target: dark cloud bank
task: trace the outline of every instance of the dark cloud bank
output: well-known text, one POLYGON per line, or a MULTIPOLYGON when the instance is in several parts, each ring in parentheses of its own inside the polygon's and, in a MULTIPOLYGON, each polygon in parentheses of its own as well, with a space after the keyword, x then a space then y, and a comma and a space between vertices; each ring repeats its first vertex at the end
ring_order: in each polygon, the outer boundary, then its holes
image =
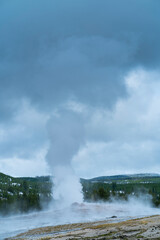
MULTIPOLYGON (((31 158, 32 151, 37 151, 48 142, 45 130, 46 123, 55 110, 61 108, 62 118, 64 105, 68 102, 77 102, 91 110, 84 110, 83 123, 87 126, 88 115, 93 115, 92 128, 88 129, 88 139, 95 141, 113 141, 110 149, 114 151, 117 147, 118 137, 111 133, 107 124, 108 132, 101 129, 94 127, 95 114, 102 117, 102 112, 98 115, 100 110, 105 111, 112 111, 120 98, 126 100, 132 96, 136 97, 136 91, 132 84, 132 95, 129 87, 124 80, 129 73, 137 69, 143 69, 150 72, 157 72, 160 64, 160 30, 159 25, 160 19, 159 14, 160 2, 156 0, 119 0, 76 0, 44 0, 13 0, 0 0, 0 7, 0 121, 2 136, 0 150, 1 157, 11 157, 17 154, 21 157, 31 158), (30 115, 30 120, 26 121, 26 115, 30 115), (105 132, 105 134, 100 134, 96 132, 105 132), (11 152, 7 152, 10 145, 11 152)), ((151 76, 147 83, 152 85, 152 81, 157 82, 159 78, 151 76)), ((123 128, 115 121, 113 128, 123 128)), ((114 114, 110 113, 113 119, 117 118, 114 114)), ((141 87, 145 87, 145 78, 141 87)), ((127 118, 124 113, 123 121, 127 118)), ((123 139, 123 143, 130 140, 123 139)), ((107 151, 104 158, 109 155, 107 151)), ((137 128, 138 122, 133 127, 137 128)), ((146 93, 147 97, 153 97, 146 93)), ((107 122, 109 117, 105 115, 107 122)))
MULTIPOLYGON (((62 102, 70 97, 93 104, 102 104, 107 105, 112 103, 116 98, 125 94, 125 89, 121 80, 124 74, 130 69, 139 65, 147 67, 156 67, 159 63, 159 44, 160 39, 159 20, 159 15, 158 10, 160 6, 159 1, 123 1, 108 0, 94 1, 75 1, 71 0, 65 1, 60 0, 46 1, 39 0, 31 1, 9 1, 1 1, 0 10, 1 36, 0 40, 1 62, 0 66, 1 92, 2 103, 4 99, 6 106, 6 94, 8 100, 15 98, 26 97, 47 108, 47 105, 62 102)), ((2 112, 9 108, 2 105, 2 112)))

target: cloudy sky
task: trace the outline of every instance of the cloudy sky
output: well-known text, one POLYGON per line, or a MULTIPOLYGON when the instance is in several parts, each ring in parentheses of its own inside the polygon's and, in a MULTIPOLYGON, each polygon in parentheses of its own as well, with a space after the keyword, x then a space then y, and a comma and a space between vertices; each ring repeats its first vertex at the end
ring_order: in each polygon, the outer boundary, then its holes
POLYGON ((50 174, 50 169, 52 162, 57 163, 60 159, 65 164, 69 161, 78 176, 88 178, 96 176, 128 173, 151 172, 160 173, 160 54, 160 19, 159 14, 160 0, 33 0, 0 0, 0 172, 16 176, 33 176, 50 174), (60 153, 52 153, 52 148, 60 153))

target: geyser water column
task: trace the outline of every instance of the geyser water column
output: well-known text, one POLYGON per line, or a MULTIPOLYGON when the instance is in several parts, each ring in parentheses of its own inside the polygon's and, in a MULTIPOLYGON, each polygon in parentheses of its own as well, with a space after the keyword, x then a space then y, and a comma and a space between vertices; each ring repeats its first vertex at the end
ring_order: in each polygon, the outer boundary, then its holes
POLYGON ((82 118, 79 114, 71 111, 64 111, 54 115, 50 119, 47 125, 50 143, 49 149, 46 158, 51 170, 51 174, 53 175, 53 181, 54 185, 53 190, 53 194, 54 200, 61 204, 68 205, 72 204, 74 202, 82 202, 83 198, 81 186, 79 179, 76 175, 73 168, 71 163, 73 156, 77 153, 79 149, 84 143, 84 127, 82 118))

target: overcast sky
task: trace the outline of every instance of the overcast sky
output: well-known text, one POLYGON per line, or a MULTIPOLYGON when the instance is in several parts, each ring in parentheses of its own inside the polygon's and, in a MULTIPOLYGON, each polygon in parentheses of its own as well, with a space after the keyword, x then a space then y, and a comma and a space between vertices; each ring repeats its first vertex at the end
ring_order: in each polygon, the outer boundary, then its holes
MULTIPOLYGON (((0 172, 16 176, 33 176, 51 174, 50 168, 53 157, 49 157, 52 148, 61 149, 60 156, 65 163, 70 160, 74 170, 78 176, 88 178, 96 176, 130 173, 151 172, 160 173, 160 58, 160 18, 159 14, 160 0, 13 0, 0 0, 0 172), (66 154, 63 147, 67 143, 74 147, 66 154)), ((54 163, 59 161, 59 155, 53 155, 54 163)))

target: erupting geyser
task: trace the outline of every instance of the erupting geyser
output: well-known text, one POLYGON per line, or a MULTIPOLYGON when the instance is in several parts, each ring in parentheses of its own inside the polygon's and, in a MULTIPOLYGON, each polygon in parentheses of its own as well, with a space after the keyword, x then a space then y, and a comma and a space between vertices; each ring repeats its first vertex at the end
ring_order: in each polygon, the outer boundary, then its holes
POLYGON ((84 142, 84 130, 83 121, 79 114, 69 111, 62 114, 56 114, 49 120, 48 125, 48 131, 49 135, 50 143, 49 149, 46 157, 52 173, 54 185, 53 190, 53 194, 54 200, 57 200, 57 202, 62 204, 69 205, 75 202, 82 202, 83 198, 81 190, 81 185, 79 179, 76 175, 72 166, 72 160, 73 156, 77 153, 80 147, 84 142))

